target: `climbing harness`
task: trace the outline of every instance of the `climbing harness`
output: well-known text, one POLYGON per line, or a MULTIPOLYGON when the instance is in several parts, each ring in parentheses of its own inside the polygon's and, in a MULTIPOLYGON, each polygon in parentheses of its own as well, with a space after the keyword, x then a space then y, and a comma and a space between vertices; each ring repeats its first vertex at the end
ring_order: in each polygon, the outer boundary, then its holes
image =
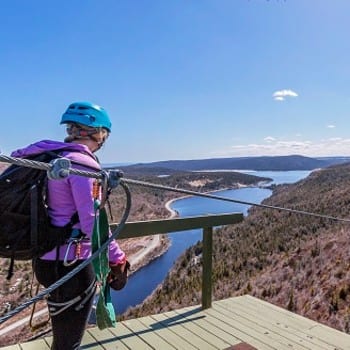
POLYGON ((51 317, 54 317, 58 315, 67 309, 75 305, 74 309, 77 311, 81 310, 91 297, 91 296, 95 294, 97 286, 96 285, 96 280, 93 280, 92 282, 85 291, 78 296, 73 298, 72 299, 65 302, 56 302, 52 301, 49 296, 47 301, 49 312, 51 317))

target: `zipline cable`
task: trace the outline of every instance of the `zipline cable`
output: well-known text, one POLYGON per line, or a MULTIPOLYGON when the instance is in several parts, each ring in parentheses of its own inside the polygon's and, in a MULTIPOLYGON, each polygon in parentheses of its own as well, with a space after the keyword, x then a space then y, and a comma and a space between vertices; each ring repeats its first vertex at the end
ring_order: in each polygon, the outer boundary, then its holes
POLYGON ((125 178, 122 178, 120 181, 125 183, 137 185, 150 188, 157 189, 165 190, 189 195, 202 197, 212 199, 224 201, 241 204, 259 207, 276 210, 285 211, 298 214, 311 216, 325 219, 350 223, 350 219, 336 217, 299 210, 269 205, 261 204, 245 201, 233 199, 225 197, 219 196, 188 190, 171 187, 137 180, 125 178))
MULTIPOLYGON (((36 169, 49 171, 52 169, 53 165, 50 163, 41 162, 23 158, 17 158, 8 156, 1 154, 0 155, 0 161, 3 162, 13 164, 19 166, 34 168, 36 169)), ((70 174, 99 179, 103 180, 104 176, 103 172, 101 172, 95 171, 97 172, 79 170, 75 168, 74 168, 69 167, 69 172, 70 174)))
MULTIPOLYGON (((289 212, 304 215, 326 219, 334 221, 337 221, 349 223, 350 219, 342 218, 299 210, 269 205, 260 204, 252 202, 244 201, 203 193, 156 184, 132 179, 124 178, 120 180, 122 182, 151 188, 164 190, 181 193, 189 195, 203 197, 212 199, 253 206, 289 212)), ((33 167, 44 170, 51 170, 53 166, 49 163, 46 163, 19 158, 10 157, 0 154, 0 161, 28 167, 33 167)), ((83 171, 72 168, 70 168, 69 173, 82 176, 100 179, 104 178, 103 172, 93 172, 83 171)))
POLYGON ((124 190, 126 195, 126 204, 123 215, 121 219, 119 224, 107 241, 103 243, 99 249, 95 252, 87 259, 63 277, 54 283, 49 287, 34 297, 25 302, 13 310, 8 313, 4 316, 0 318, 0 324, 1 324, 9 319, 32 304, 44 298, 48 294, 63 284, 89 264, 104 250, 108 248, 109 244, 117 237, 124 227, 127 219, 129 215, 131 207, 131 196, 130 191, 126 183, 120 183, 124 190))

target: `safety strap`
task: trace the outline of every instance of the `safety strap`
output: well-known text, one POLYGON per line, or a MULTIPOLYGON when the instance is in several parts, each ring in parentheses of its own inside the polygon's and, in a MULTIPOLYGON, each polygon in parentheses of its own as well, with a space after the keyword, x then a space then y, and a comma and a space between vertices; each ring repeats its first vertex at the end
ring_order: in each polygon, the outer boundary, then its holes
MULTIPOLYGON (((107 278, 110 271, 108 255, 108 248, 100 253, 96 259, 92 262, 98 283, 100 286, 100 291, 98 301, 96 307, 96 322, 99 329, 103 329, 116 326, 116 317, 110 294, 110 287, 107 282, 107 278)), ((109 227, 107 215, 105 208, 100 208, 99 200, 96 197, 94 201, 95 215, 95 219, 92 240, 92 254, 101 247, 103 243, 107 241, 109 237, 109 227)))
POLYGON ((77 311, 81 310, 89 299, 95 293, 96 289, 96 280, 93 280, 93 281, 83 293, 76 297, 72 298, 72 299, 65 302, 54 302, 50 300, 47 301, 48 307, 49 308, 50 316, 53 317, 58 315, 67 309, 73 306, 74 305, 76 305, 74 309, 77 311))

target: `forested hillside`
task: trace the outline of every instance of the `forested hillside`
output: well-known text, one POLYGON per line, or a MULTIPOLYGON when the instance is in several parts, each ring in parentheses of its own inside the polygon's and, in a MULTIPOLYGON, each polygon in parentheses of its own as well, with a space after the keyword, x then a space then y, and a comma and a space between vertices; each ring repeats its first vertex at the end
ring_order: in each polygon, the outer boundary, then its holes
MULTIPOLYGON (((344 222, 291 213, 284 211, 253 207, 243 223, 217 230, 214 236, 214 298, 218 299, 247 293, 343 331, 350 332, 350 222, 344 222)), ((286 186, 277 186, 272 197, 263 202, 266 204, 328 215, 341 218, 350 218, 350 164, 346 164, 315 171, 306 179, 295 184, 286 186)), ((201 243, 184 253, 163 283, 141 307, 130 310, 126 317, 137 316, 200 303, 201 289, 201 264, 195 263, 201 255, 201 243)))
POLYGON ((229 169, 233 170, 237 169, 256 170, 264 171, 269 170, 279 171, 296 170, 312 170, 318 168, 323 168, 335 162, 340 163, 345 161, 341 159, 319 159, 307 157, 299 155, 290 155, 288 156, 269 156, 247 157, 221 158, 182 160, 170 160, 136 165, 136 167, 160 167, 184 171, 205 170, 229 169))

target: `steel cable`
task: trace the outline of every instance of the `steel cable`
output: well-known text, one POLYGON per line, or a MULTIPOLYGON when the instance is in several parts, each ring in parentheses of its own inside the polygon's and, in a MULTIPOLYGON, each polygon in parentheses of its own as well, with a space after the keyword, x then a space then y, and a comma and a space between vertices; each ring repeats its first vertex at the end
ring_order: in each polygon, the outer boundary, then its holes
MULTIPOLYGON (((3 162, 13 164, 19 166, 34 168, 36 169, 50 171, 52 168, 52 164, 43 162, 37 161, 21 158, 16 158, 7 156, 0 154, 0 161, 3 162)), ((69 171, 70 174, 99 179, 103 179, 105 175, 101 172, 95 171, 97 172, 79 170, 74 168, 70 168, 69 171)))
MULTIPOLYGON (((304 215, 342 222, 350 222, 350 219, 342 218, 299 210, 269 205, 260 204, 252 202, 237 200, 229 198, 188 190, 170 187, 132 179, 124 178, 120 180, 122 182, 151 188, 164 190, 181 193, 194 196, 198 196, 218 200, 253 206, 277 210, 304 215)), ((50 163, 46 163, 19 158, 10 157, 0 154, 0 161, 28 167, 32 167, 44 170, 51 170, 52 166, 50 163)), ((70 167, 69 173, 77 175, 101 179, 105 178, 103 172, 91 172, 79 170, 70 167)))
POLYGON ((142 181, 127 178, 123 178, 119 181, 130 184, 139 185, 145 187, 170 191, 195 196, 224 201, 241 204, 259 207, 276 210, 285 211, 298 214, 311 216, 336 221, 346 222, 350 223, 350 219, 334 217, 332 216, 314 213, 309 212, 305 211, 269 205, 261 204, 224 197, 188 190, 176 188, 171 187, 162 185, 154 184, 142 181))

